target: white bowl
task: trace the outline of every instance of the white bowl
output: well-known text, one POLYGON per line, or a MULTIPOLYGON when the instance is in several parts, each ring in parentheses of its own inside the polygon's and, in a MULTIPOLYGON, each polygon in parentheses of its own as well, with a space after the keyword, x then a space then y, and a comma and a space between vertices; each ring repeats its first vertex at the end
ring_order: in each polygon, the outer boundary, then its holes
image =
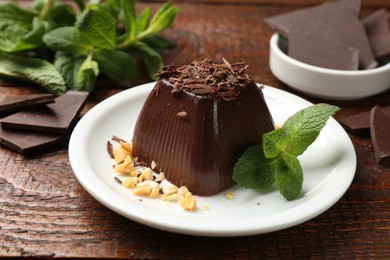
POLYGON ((269 62, 272 73, 280 80, 292 88, 309 95, 327 99, 338 100, 353 100, 368 97, 383 92, 390 88, 390 62, 374 69, 355 71, 337 70, 318 67, 301 62, 290 57, 286 54, 287 46, 287 41, 276 33, 270 38, 270 57, 269 62))

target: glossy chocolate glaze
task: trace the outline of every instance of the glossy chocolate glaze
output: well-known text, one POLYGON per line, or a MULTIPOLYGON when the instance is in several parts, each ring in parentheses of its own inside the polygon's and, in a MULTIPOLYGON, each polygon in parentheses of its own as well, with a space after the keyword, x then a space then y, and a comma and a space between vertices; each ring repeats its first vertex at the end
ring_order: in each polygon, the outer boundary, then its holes
POLYGON ((262 134, 274 129, 273 122, 265 102, 260 88, 252 81, 240 91, 238 96, 229 101, 209 95, 199 95, 185 91, 172 94, 173 86, 168 80, 161 78, 148 97, 140 114, 135 129, 133 139, 133 153, 139 160, 149 165, 153 159, 157 164, 157 168, 164 172, 168 180, 178 186, 186 185, 191 192, 197 195, 210 195, 218 193, 233 185, 232 175, 234 165, 244 150, 250 146, 261 142, 262 134))

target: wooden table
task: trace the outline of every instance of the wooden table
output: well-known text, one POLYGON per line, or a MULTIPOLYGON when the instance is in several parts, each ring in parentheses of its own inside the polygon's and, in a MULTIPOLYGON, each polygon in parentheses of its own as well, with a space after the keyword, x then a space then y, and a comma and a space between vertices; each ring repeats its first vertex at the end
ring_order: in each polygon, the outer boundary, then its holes
MULTIPOLYGON (((66 145, 27 156, 21 155, 0 147, 0 256, 11 257, 88 258, 193 258, 197 259, 236 258, 295 258, 302 259, 313 258, 382 259, 390 256, 390 166, 380 165, 375 162, 371 140, 350 135, 356 150, 358 163, 355 177, 351 186, 343 197, 331 208, 317 217, 300 225, 277 232, 255 236, 231 238, 206 238, 174 234, 147 227, 127 219, 106 208, 87 193, 77 181, 70 167, 66 145)), ((165 63, 186 64, 195 59, 210 57, 217 61, 224 57, 230 61, 244 61, 250 65, 250 73, 255 81, 294 93, 316 103, 324 101, 295 92, 274 77, 268 66, 269 42, 272 31, 263 22, 263 18, 321 2, 316 0, 289 1, 285 0, 205 1, 176 1, 180 11, 173 28, 163 33, 178 44, 175 49, 162 52, 165 63)), ((378 95, 358 101, 342 102, 325 101, 339 106, 343 109, 336 115, 336 119, 367 110, 377 104, 390 105, 390 91, 378 95)), ((38 87, 1 83, 0 88, 1 95, 18 95, 43 92, 38 87)), ((105 98, 121 90, 110 85, 96 90, 90 97, 83 113, 105 98)), ((363 16, 383 6, 390 12, 390 0, 364 1, 363 16)), ((155 10, 162 2, 146 1, 137 7, 149 5, 155 10)), ((135 85, 147 81, 147 78, 129 83, 135 85)))

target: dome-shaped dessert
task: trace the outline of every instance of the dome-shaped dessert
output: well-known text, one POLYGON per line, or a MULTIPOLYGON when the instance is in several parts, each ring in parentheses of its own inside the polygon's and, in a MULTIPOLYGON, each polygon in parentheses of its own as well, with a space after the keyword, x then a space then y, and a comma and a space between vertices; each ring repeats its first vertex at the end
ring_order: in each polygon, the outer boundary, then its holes
POLYGON ((157 168, 164 172, 169 181, 179 186, 186 185, 192 193, 199 195, 210 195, 218 193, 233 185, 232 175, 234 166, 241 154, 250 146, 261 142, 263 134, 274 129, 273 122, 260 88, 250 78, 246 72, 247 66, 242 63, 229 64, 225 59, 223 64, 215 64, 208 60, 194 63, 176 69, 173 65, 164 67, 158 74, 160 78, 148 97, 140 114, 134 131, 133 142, 133 154, 140 161, 150 165, 152 161, 156 162, 157 168))

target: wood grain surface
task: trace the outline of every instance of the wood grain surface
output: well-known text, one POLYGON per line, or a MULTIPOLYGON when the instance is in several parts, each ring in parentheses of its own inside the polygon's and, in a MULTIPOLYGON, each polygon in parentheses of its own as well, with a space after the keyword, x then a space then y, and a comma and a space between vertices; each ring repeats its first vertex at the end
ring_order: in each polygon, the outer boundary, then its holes
MULTIPOLYGON (((195 259, 237 259, 260 258, 289 259, 381 259, 390 258, 390 166, 376 164, 371 140, 350 135, 355 148, 358 161, 356 175, 349 190, 333 207, 310 221, 288 229, 263 235, 233 238, 209 238, 180 235, 152 229, 122 217, 103 206, 87 193, 77 181, 70 167, 66 145, 47 150, 27 156, 20 155, 0 146, 0 257, 82 258, 195 259)), ((225 58, 230 61, 244 61, 251 66, 250 73, 256 81, 294 93, 315 103, 326 102, 340 106, 342 110, 336 115, 336 119, 368 110, 375 105, 390 105, 390 91, 358 101, 340 102, 322 100, 297 93, 282 83, 273 76, 268 66, 269 40, 273 32, 263 22, 264 18, 320 2, 315 0, 297 1, 295 5, 287 1, 222 1, 178 1, 180 12, 172 29, 163 34, 177 43, 175 49, 162 51, 165 63, 180 65, 209 57, 217 61, 225 58)), ((120 91, 125 87, 132 86, 149 81, 145 76, 137 80, 117 85, 101 81, 100 86, 89 98, 83 114, 102 100, 120 91)), ((13 96, 43 92, 39 88, 13 82, 2 82, 0 86, 1 95, 13 96)), ((390 1, 364 1, 363 16, 382 6, 390 10, 390 1)), ((148 5, 156 9, 161 3, 148 2, 139 4, 139 8, 148 5)))

